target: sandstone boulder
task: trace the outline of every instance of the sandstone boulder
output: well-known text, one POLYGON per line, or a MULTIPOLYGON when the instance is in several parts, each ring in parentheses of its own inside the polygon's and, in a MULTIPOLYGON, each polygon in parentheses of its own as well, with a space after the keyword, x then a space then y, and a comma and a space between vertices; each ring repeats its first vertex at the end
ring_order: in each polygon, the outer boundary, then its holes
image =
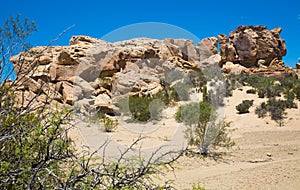
POLYGON ((206 46, 208 50, 210 50, 212 54, 217 54, 218 52, 218 39, 215 37, 208 37, 210 38, 206 38, 202 39, 201 43, 206 46))
POLYGON ((81 98, 83 94, 81 88, 79 86, 73 85, 67 82, 63 82, 62 87, 62 89, 63 99, 66 104, 73 105, 77 100, 81 99, 81 98))
POLYGON ((226 62, 222 67, 222 72, 228 74, 233 74, 238 75, 245 72, 246 70, 247 72, 247 68, 244 67, 238 64, 235 64, 231 62, 226 62))
POLYGON ((229 61, 234 62, 238 62, 242 65, 246 67, 255 67, 258 59, 262 59, 266 60, 267 67, 273 59, 277 58, 281 61, 282 56, 286 55, 286 50, 285 41, 279 37, 279 35, 282 29, 281 28, 277 28, 270 31, 266 27, 262 26, 240 26, 234 31, 230 32, 229 37, 226 37, 226 35, 219 35, 218 40, 220 44, 220 49, 223 62, 229 61))

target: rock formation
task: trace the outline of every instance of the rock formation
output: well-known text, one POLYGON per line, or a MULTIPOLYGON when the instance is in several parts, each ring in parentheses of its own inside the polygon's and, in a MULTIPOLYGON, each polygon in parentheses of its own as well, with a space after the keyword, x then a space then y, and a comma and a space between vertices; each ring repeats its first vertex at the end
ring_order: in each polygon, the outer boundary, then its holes
POLYGON ((222 57, 222 63, 229 61, 234 63, 238 63, 248 68, 253 67, 258 67, 258 60, 265 60, 264 65, 268 66, 274 63, 274 59, 276 59, 280 62, 282 62, 282 56, 285 56, 287 52, 284 40, 279 37, 282 30, 281 28, 276 28, 271 30, 267 30, 266 26, 239 26, 235 31, 230 32, 229 37, 223 34, 218 35, 218 40, 220 44, 220 54, 222 57))
POLYGON ((173 79, 195 70, 202 70, 210 66, 221 66, 224 73, 233 73, 237 74, 244 73, 261 73, 271 77, 292 72, 283 65, 282 58, 286 53, 285 41, 279 37, 282 28, 277 28, 269 31, 264 26, 240 26, 237 30, 230 32, 229 37, 222 34, 217 37, 205 38, 195 46, 193 41, 184 39, 170 39, 158 40, 142 38, 112 43, 85 36, 73 36, 68 46, 36 47, 12 57, 11 58, 20 83, 17 93, 24 103, 37 94, 42 102, 48 97, 67 105, 74 105, 75 101, 80 108, 100 109, 106 113, 112 113, 115 108, 112 103, 115 96, 122 96, 129 93, 133 95, 154 95, 164 89, 164 81, 173 85, 173 79), (218 42, 220 47, 220 51, 218 54, 218 42))
POLYGON ((208 43, 201 44, 195 47, 193 41, 182 39, 173 39, 157 40, 144 38, 112 43, 97 39, 85 36, 74 36, 70 41, 70 46, 36 47, 10 58, 15 67, 15 71, 20 79, 20 92, 27 102, 37 94, 41 96, 52 94, 56 101, 69 105, 79 104, 79 107, 87 107, 91 106, 95 109, 99 109, 107 113, 112 113, 114 108, 112 104, 113 97, 120 96, 129 93, 132 95, 155 95, 163 89, 162 80, 166 80, 166 77, 172 78, 171 75, 181 73, 185 73, 196 70, 200 70, 202 66, 205 67, 211 63, 217 65, 220 60, 220 56, 214 56, 209 60, 210 56, 214 54, 210 50, 211 48, 208 43))

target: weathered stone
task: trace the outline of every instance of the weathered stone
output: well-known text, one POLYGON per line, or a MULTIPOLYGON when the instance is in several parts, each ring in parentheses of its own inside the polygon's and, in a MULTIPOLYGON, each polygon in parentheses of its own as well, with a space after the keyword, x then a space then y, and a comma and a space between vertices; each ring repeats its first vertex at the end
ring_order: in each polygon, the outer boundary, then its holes
POLYGON ((111 98, 106 94, 102 94, 98 95, 95 99, 95 104, 94 104, 97 109, 98 110, 104 113, 114 113, 114 106, 113 106, 111 98))
POLYGON ((71 84, 67 82, 63 82, 62 87, 63 98, 64 102, 70 105, 73 105, 75 102, 76 101, 82 97, 82 91, 80 87, 75 85, 74 86, 71 84))
POLYGON ((201 43, 204 44, 207 48, 209 50, 213 53, 211 54, 217 54, 218 52, 218 39, 215 37, 208 37, 210 38, 206 38, 202 39, 201 43))
POLYGON ((221 60, 221 56, 218 54, 214 54, 216 55, 213 55, 208 58, 204 60, 199 63, 198 68, 200 68, 200 69, 207 66, 214 65, 219 65, 219 64, 221 60))
POLYGON ((27 75, 34 78, 44 78, 42 79, 46 80, 50 78, 50 66, 49 64, 47 65, 39 65, 30 71, 27 75))
POLYGON ((60 52, 59 56, 58 56, 56 64, 61 65, 73 65, 80 64, 74 59, 73 59, 69 53, 65 51, 61 51, 63 52, 60 52))
POLYGON ((34 93, 42 93, 42 88, 41 90, 42 84, 38 83, 37 81, 33 79, 28 76, 26 76, 22 77, 19 81, 18 79, 17 85, 19 86, 23 86, 30 91, 34 93))
POLYGON ((74 78, 77 68, 77 66, 73 65, 60 65, 52 64, 50 68, 50 77, 51 81, 66 81, 73 82, 74 78))
POLYGON ((266 61, 263 59, 259 59, 257 62, 257 66, 260 68, 267 68, 266 64, 265 66, 266 61))
POLYGON ((226 62, 226 64, 224 64, 222 68, 222 72, 226 73, 227 74, 233 74, 238 75, 245 72, 248 69, 238 64, 235 64, 231 62, 226 62))
POLYGON ((85 43, 89 43, 96 44, 94 43, 104 42, 104 41, 94 38, 87 36, 72 36, 71 40, 70 41, 69 45, 75 45, 83 42, 85 43))
POLYGON ((196 49, 192 40, 182 39, 165 39, 164 42, 165 43, 169 46, 168 47, 172 49, 172 53, 173 55, 181 57, 183 60, 188 61, 194 61, 199 59, 198 53, 196 49))
MULTIPOLYGON (((282 59, 286 52, 285 42, 280 38, 281 28, 276 28, 269 31, 266 27, 258 26, 241 26, 227 36, 222 34, 217 37, 204 38, 195 48, 193 41, 184 39, 172 39, 158 40, 146 38, 141 38, 112 43, 85 36, 73 36, 69 46, 37 47, 11 58, 15 71, 20 71, 18 77, 26 76, 27 82, 19 85, 18 90, 34 94, 41 94, 39 100, 43 102, 48 98, 54 99, 59 102, 70 106, 77 102, 85 110, 101 111, 112 114, 115 109, 112 105, 111 99, 121 95, 127 96, 131 95, 152 96, 162 91, 166 85, 172 86, 183 79, 174 77, 167 77, 171 72, 183 77, 190 72, 208 68, 217 69, 221 67, 223 72, 227 74, 231 73, 238 74, 242 73, 253 74, 261 74, 274 77, 282 75, 297 75, 297 72, 287 71, 282 59), (221 50, 218 54, 218 42, 221 50), (20 58, 25 64, 21 65, 20 58)), ((300 65, 296 66, 300 69, 300 65)))
POLYGON ((45 65, 50 64, 51 60, 52 60, 50 56, 48 55, 43 55, 38 58, 38 63, 41 65, 45 65))
POLYGON ((282 56, 286 55, 286 49, 285 42, 279 36, 282 29, 281 28, 277 28, 270 31, 264 26, 240 26, 234 31, 230 32, 229 39, 224 35, 219 35, 218 40, 220 44, 220 49, 223 62, 229 61, 234 62, 238 62, 242 65, 246 67, 255 67, 257 60, 261 59, 265 59, 266 61, 265 65, 269 65, 271 60, 275 58, 281 60, 282 56))
POLYGON ((300 63, 296 63, 296 68, 299 69, 300 69, 300 63))
POLYGON ((76 76, 74 80, 74 84, 80 87, 84 96, 85 98, 86 96, 86 98, 91 96, 94 90, 94 88, 89 84, 91 83, 89 83, 80 77, 76 76))
POLYGON ((84 99, 79 100, 74 103, 75 108, 79 109, 80 111, 80 113, 84 114, 86 116, 90 116, 90 113, 95 111, 95 107, 94 106, 95 100, 93 99, 82 98, 84 99))

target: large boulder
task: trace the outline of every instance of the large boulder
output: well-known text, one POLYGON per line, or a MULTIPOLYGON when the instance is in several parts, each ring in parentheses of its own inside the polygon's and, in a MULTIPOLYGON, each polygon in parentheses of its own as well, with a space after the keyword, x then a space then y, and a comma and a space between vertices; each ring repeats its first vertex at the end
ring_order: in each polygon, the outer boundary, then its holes
POLYGON ((223 34, 219 35, 218 40, 220 44, 220 55, 221 53, 223 63, 228 61, 233 62, 237 62, 246 67, 256 67, 258 59, 265 59, 265 65, 268 66, 274 58, 281 60, 283 55, 284 57, 287 52, 286 48, 285 41, 279 37, 282 30, 281 28, 277 28, 269 30, 264 26, 239 26, 235 31, 230 32, 229 37, 223 34))

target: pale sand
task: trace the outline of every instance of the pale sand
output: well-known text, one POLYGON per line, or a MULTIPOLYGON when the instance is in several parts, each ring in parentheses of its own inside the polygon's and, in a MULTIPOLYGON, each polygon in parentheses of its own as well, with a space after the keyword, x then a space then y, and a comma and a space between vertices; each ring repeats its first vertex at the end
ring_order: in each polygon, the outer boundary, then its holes
MULTIPOLYGON (((298 109, 293 109, 287 110, 288 114, 283 127, 278 127, 280 126, 269 118, 260 119, 254 114, 255 107, 267 99, 259 99, 256 95, 250 94, 246 94, 246 86, 243 91, 235 90, 233 96, 226 100, 226 108, 225 115, 227 121, 232 121, 232 128, 236 129, 231 135, 237 144, 233 149, 225 151, 221 158, 216 159, 210 158, 201 159, 196 157, 192 157, 182 156, 175 165, 175 172, 167 172, 162 178, 167 179, 174 180, 174 186, 178 189, 191 189, 192 185, 199 183, 207 189, 300 189, 300 103, 298 102, 298 109), (235 107, 245 99, 254 100, 254 106, 250 108, 250 113, 238 115, 235 107), (271 157, 266 155, 271 153, 271 157)), ((95 149, 102 144, 103 139, 108 137, 114 143, 129 146, 141 133, 130 129, 131 126, 136 129, 141 125, 145 126, 142 136, 149 137, 142 141, 139 145, 146 149, 153 150, 162 145, 168 144, 173 140, 180 143, 184 140, 174 134, 182 130, 182 126, 175 121, 174 116, 177 106, 170 108, 164 112, 164 119, 146 124, 126 124, 122 122, 116 131, 108 134, 97 128, 92 128, 80 127, 72 132, 72 136, 79 142, 78 148, 83 144, 95 149), (151 126, 156 130, 149 130, 151 126)))

